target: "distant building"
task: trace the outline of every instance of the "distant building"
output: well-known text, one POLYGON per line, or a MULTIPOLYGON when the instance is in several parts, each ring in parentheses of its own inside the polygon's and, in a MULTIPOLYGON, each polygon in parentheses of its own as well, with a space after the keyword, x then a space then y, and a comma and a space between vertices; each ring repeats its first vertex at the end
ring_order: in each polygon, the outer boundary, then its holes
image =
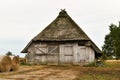
POLYGON ((72 19, 67 13, 65 10, 61 10, 61 11, 55 20, 51 23, 41 32, 31 40, 28 44, 22 51, 22 53, 27 53, 27 58, 29 63, 44 64, 55 64, 57 65, 64 64, 81 65, 86 64, 92 62, 94 62, 95 58, 97 58, 101 55, 101 51, 100 50, 91 40, 85 33, 72 19))

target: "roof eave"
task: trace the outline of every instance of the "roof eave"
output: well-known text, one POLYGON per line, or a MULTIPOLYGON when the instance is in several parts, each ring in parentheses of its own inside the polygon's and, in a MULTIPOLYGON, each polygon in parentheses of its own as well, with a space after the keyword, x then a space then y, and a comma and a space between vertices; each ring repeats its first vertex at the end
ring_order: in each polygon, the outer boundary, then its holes
POLYGON ((21 52, 22 53, 27 53, 28 47, 32 44, 33 40, 33 38, 27 45, 21 52))

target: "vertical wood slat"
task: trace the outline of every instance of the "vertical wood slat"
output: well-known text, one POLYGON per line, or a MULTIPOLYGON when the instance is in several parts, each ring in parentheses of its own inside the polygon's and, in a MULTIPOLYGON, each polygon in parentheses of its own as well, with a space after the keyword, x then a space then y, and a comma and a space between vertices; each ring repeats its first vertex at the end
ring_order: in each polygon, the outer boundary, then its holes
POLYGON ((78 49, 79 49, 78 52, 79 50, 78 55, 78 61, 77 59, 78 63, 83 64, 89 63, 94 61, 95 56, 93 55, 95 54, 93 49, 89 47, 83 46, 79 46, 78 49))
POLYGON ((60 58, 60 63, 63 64, 73 64, 73 45, 71 44, 61 44, 60 47, 60 56, 59 60, 60 58))
POLYGON ((48 45, 48 50, 46 58, 47 56, 47 64, 53 64, 57 65, 59 60, 59 56, 58 58, 59 54, 59 46, 57 45, 48 45))
POLYGON ((38 45, 39 44, 35 45, 34 50, 35 50, 34 55, 35 53, 35 61, 33 61, 37 64, 46 64, 47 61, 46 60, 47 47, 46 44, 40 44, 38 45))
POLYGON ((73 65, 78 65, 78 61, 77 63, 78 57, 77 55, 78 51, 78 44, 76 43, 74 44, 73 45, 73 65))
POLYGON ((57 48, 54 43, 54 45, 50 45, 55 47, 51 48, 51 50, 48 50, 48 46, 45 47, 45 45, 43 46, 39 44, 40 45, 36 44, 38 45, 33 45, 27 50, 31 53, 27 53, 29 54, 29 61, 38 62, 38 63, 47 64, 45 63, 50 64, 63 64, 67 63, 69 64, 78 65, 82 63, 84 64, 85 63, 93 62, 95 58, 95 54, 94 50, 90 47, 86 46, 88 47, 84 46, 80 46, 76 43, 72 44, 59 44, 59 46, 57 45, 59 49, 59 51, 58 51, 59 53, 54 53, 57 51, 55 51, 57 48), (39 49, 34 49, 37 47, 39 49), (34 55, 37 54, 39 55, 34 55), (41 55, 42 54, 44 55, 41 55))
POLYGON ((34 48, 35 44, 32 44, 28 49, 28 58, 27 58, 30 63, 33 63, 34 61, 34 56, 35 58, 34 52, 35 52, 34 48))
POLYGON ((67 64, 73 64, 73 46, 72 45, 68 45, 66 46, 65 44, 64 49, 64 62, 67 64))

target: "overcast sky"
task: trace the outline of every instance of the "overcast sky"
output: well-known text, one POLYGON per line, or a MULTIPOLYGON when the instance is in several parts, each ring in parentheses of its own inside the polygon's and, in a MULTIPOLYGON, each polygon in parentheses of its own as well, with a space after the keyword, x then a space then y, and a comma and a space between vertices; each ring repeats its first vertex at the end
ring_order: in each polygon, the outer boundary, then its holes
POLYGON ((65 8, 67 12, 71 17, 86 33, 95 43, 101 50, 101 48, 104 42, 104 39, 105 35, 109 33, 109 26, 112 22, 113 23, 117 25, 120 19, 120 0, 0 0, 0 54, 4 54, 10 51, 14 54, 17 55, 21 55, 22 57, 22 54, 20 54, 20 51, 26 46, 29 41, 41 31, 49 24, 55 19, 60 11, 60 9, 64 9, 65 8))

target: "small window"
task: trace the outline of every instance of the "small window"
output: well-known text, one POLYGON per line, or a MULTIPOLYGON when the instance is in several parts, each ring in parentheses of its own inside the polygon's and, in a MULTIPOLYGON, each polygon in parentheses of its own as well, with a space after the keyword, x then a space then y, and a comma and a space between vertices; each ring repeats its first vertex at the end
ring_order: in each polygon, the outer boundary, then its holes
POLYGON ((84 46, 86 44, 82 43, 79 43, 78 46, 84 46))
POLYGON ((48 53, 59 53, 59 46, 57 45, 48 45, 48 53))

